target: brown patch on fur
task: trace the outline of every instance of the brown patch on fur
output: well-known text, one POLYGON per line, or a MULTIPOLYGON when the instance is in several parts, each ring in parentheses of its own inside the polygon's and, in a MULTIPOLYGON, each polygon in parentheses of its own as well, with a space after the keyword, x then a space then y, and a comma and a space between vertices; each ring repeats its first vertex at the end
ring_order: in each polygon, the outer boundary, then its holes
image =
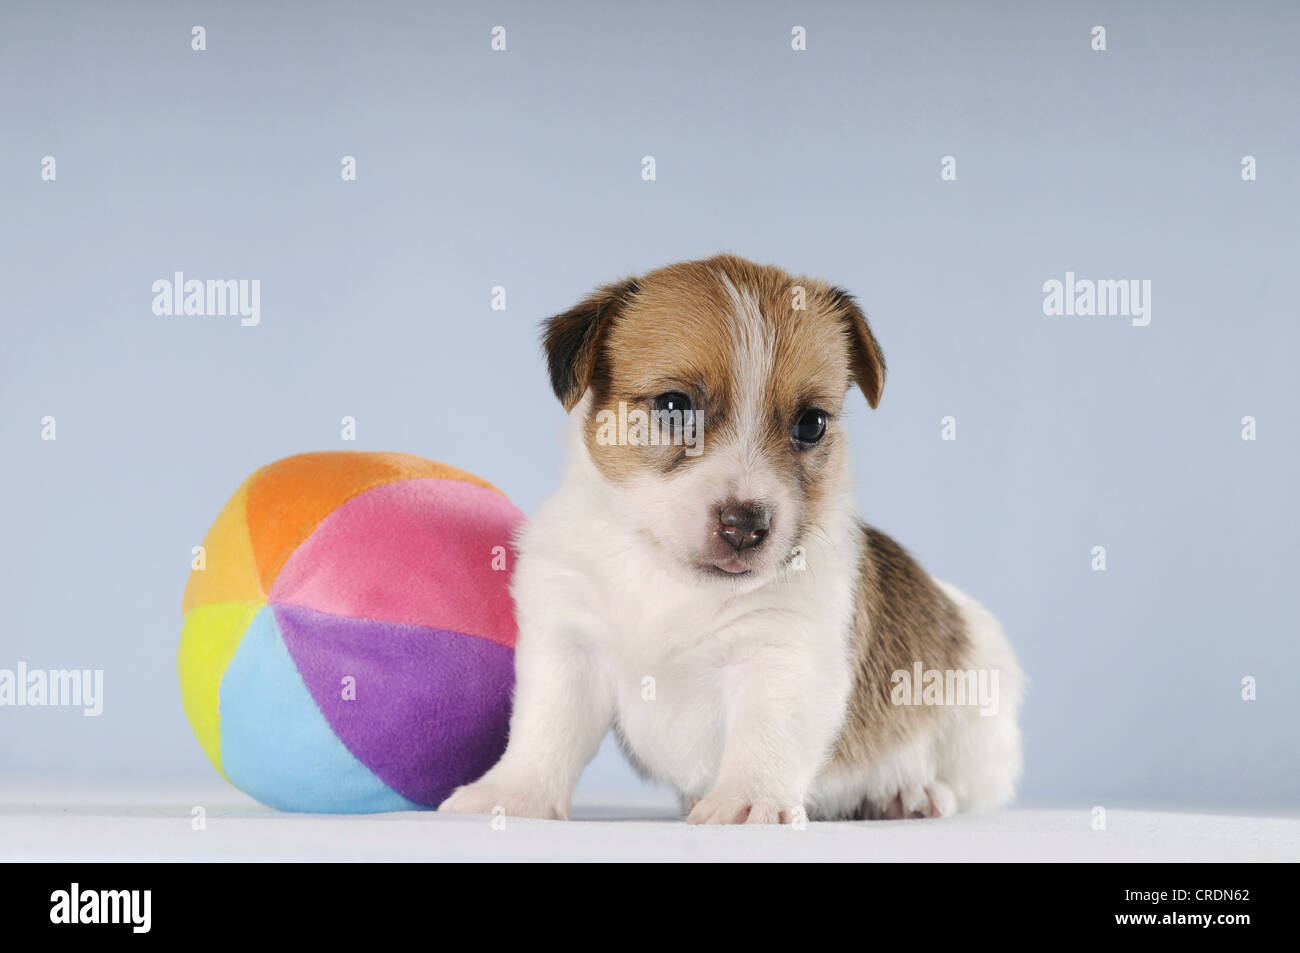
POLYGON ((903 744, 946 710, 940 706, 893 705, 891 675, 897 670, 913 671, 914 662, 922 662, 923 669, 958 670, 968 655, 969 642, 960 610, 906 551, 888 536, 863 524, 864 545, 851 638, 854 679, 847 716, 832 755, 831 769, 867 766, 894 747, 903 744))
POLYGON ((816 279, 792 276, 780 269, 727 255, 660 268, 629 284, 605 286, 572 310, 550 320, 545 339, 553 385, 568 410, 575 405, 589 385, 593 398, 586 423, 586 443, 593 460, 606 478, 616 482, 648 470, 664 473, 702 458, 689 456, 681 446, 634 446, 602 444, 597 438, 600 411, 619 413, 619 404, 649 412, 655 396, 674 390, 687 394, 702 413, 705 455, 735 435, 744 367, 736 367, 736 335, 746 326, 731 289, 757 308, 762 333, 770 343, 771 365, 759 403, 765 416, 760 435, 761 452, 777 472, 797 483, 804 505, 804 523, 814 519, 842 448, 836 420, 848 388, 856 381, 875 407, 884 381, 884 361, 863 315, 849 294, 816 279), (816 407, 831 415, 825 438, 805 449, 794 445, 790 430, 801 411, 816 407), (804 309, 794 310, 796 286, 804 289, 804 309))

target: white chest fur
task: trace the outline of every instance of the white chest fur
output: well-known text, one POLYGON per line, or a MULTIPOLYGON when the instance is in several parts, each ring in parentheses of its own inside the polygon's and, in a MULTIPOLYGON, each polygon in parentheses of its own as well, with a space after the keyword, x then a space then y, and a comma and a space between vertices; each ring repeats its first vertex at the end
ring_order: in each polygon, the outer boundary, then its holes
POLYGON ((593 490, 572 479, 543 508, 520 542, 522 552, 514 589, 522 626, 519 665, 553 671, 557 657, 584 666, 590 673, 587 690, 604 700, 603 708, 639 769, 690 797, 700 797, 715 785, 724 761, 726 740, 736 719, 781 718, 781 707, 746 710, 743 690, 758 683, 800 699, 800 722, 785 726, 800 753, 802 784, 810 783, 844 715, 850 680, 847 645, 858 551, 850 530, 820 534, 793 569, 753 592, 719 581, 693 579, 664 564, 652 545, 621 530, 615 514, 604 514, 593 499, 593 490), (545 652, 531 652, 526 639, 548 640, 545 652))

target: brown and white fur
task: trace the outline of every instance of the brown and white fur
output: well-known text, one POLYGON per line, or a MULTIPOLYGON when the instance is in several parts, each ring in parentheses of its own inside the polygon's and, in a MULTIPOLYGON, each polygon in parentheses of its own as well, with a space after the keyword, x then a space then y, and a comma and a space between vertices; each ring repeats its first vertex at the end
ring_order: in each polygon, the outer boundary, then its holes
POLYGON ((678 264, 600 289, 546 326, 545 345, 554 389, 571 417, 571 458, 564 482, 523 532, 513 589, 518 611, 517 683, 507 751, 480 780, 455 790, 439 810, 565 819, 574 785, 611 724, 636 769, 677 789, 692 823, 779 823, 806 816, 817 819, 937 816, 1003 805, 1012 797, 1021 766, 1018 710, 1023 676, 995 618, 968 596, 931 578, 897 543, 858 520, 853 499, 841 410, 855 382, 874 409, 881 397, 886 365, 866 319, 850 295, 824 283, 726 255, 678 264), (682 446, 610 445, 599 438, 599 411, 625 405, 649 410, 665 392, 686 395, 702 418, 703 452, 691 457, 682 446), (998 712, 991 716, 974 706, 893 704, 893 672, 925 669, 997 672, 998 712), (824 411, 825 435, 813 443, 796 441, 791 428, 808 411, 824 411), (738 544, 734 512, 760 518, 741 521, 738 544))

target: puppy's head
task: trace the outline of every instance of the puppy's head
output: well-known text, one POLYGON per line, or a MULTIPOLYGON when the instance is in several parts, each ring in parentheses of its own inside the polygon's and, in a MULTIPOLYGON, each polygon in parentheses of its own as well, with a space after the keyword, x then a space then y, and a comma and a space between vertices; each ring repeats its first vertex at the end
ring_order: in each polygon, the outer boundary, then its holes
POLYGON ((840 420, 846 394, 855 383, 873 408, 880 400, 885 374, 884 359, 861 310, 847 293, 823 283, 726 255, 672 266, 602 288, 547 323, 544 339, 553 389, 568 411, 590 392, 582 427, 587 451, 605 481, 619 494, 620 509, 629 529, 647 540, 667 563, 696 578, 756 582, 774 573, 794 556, 811 527, 843 487, 845 446, 840 420))

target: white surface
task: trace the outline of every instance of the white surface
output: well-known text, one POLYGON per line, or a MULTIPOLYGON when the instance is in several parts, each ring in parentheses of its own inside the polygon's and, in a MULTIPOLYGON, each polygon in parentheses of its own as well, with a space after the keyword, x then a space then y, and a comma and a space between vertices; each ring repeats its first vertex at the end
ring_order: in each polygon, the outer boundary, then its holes
POLYGON ((1300 861, 1300 819, 1108 809, 1105 831, 1093 831, 1091 808, 1017 810, 936 820, 811 824, 803 828, 691 828, 673 817, 663 801, 627 808, 574 807, 575 821, 557 822, 506 819, 504 830, 494 830, 488 818, 423 812, 341 816, 282 814, 262 807, 225 788, 206 791, 105 792, 69 799, 50 791, 0 790, 0 860, 328 860, 507 860, 1016 861, 1300 861), (206 830, 192 830, 191 811, 198 804, 206 810, 206 830))

